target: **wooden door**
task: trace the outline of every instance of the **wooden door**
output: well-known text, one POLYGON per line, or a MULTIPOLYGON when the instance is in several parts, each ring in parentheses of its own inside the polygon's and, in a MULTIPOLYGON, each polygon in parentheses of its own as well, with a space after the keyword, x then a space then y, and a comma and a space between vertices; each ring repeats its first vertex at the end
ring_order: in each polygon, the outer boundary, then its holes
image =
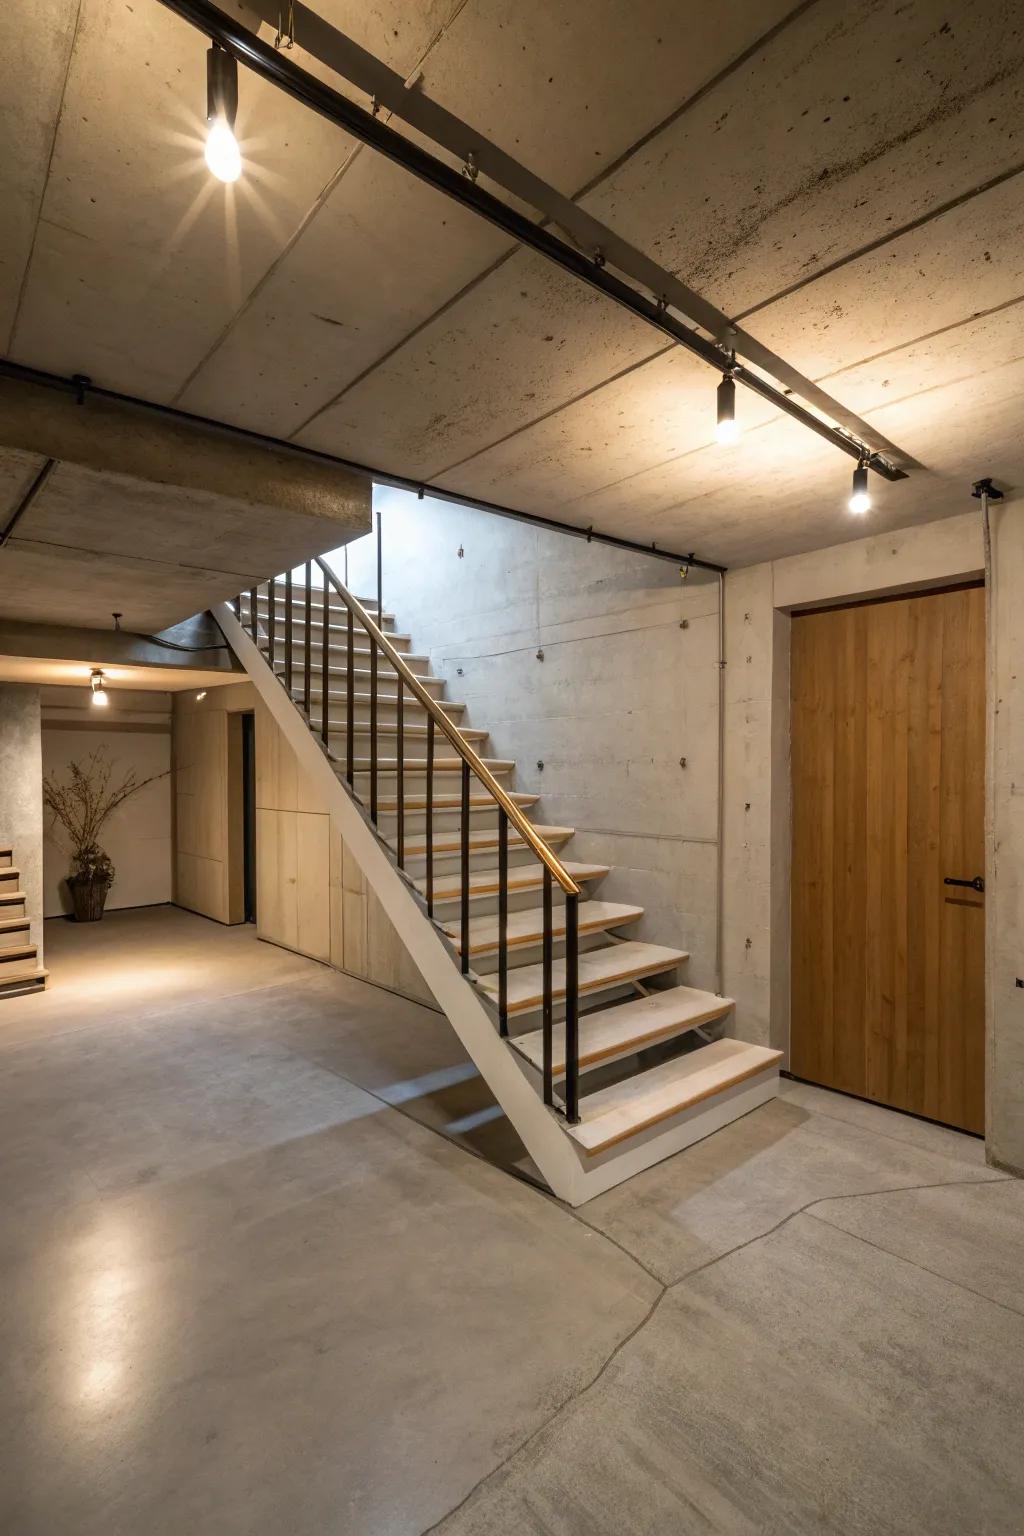
POLYGON ((792 1013, 790 1070, 797 1076, 978 1133, 984 1129, 984 894, 945 883, 945 877, 973 879, 984 872, 985 657, 983 587, 972 587, 795 616, 792 627, 792 1013))

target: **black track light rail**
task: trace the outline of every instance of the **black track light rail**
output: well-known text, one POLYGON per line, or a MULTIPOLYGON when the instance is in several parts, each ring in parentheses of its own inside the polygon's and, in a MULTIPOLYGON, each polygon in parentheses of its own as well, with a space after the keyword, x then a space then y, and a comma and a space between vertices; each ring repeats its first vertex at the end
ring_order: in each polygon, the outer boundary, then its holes
POLYGON ((303 69, 206 0, 158 0, 162 4, 233 55, 242 64, 295 99, 445 195, 458 202, 581 281, 610 298, 720 372, 728 372, 738 382, 845 453, 892 482, 906 478, 906 472, 847 433, 812 413, 764 378, 732 359, 727 351, 671 315, 663 305, 641 293, 608 270, 602 259, 589 257, 490 193, 462 170, 451 167, 303 69))
MULTIPOLYGON (((691 568, 722 576, 728 567, 699 558, 695 553, 680 554, 653 543, 643 544, 586 527, 582 527, 462 494, 235 425, 98 386, 82 374, 69 377, 53 374, 0 357, 0 378, 72 394, 83 405, 90 396, 242 440, 267 449, 351 471, 377 483, 487 513, 615 549, 625 553, 664 560, 687 572, 691 568)), ((38 493, 56 461, 48 460, 41 472, 0 537, 0 546, 10 536, 15 523, 38 493)))

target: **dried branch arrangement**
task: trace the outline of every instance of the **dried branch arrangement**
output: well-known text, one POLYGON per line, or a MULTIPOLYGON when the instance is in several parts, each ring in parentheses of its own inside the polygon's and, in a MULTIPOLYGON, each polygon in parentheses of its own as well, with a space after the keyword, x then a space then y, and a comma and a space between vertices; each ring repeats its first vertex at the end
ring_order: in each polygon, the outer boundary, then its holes
POLYGON ((112 882, 114 869, 109 857, 98 846, 99 832, 110 816, 122 803, 149 783, 166 776, 166 772, 139 780, 133 769, 114 787, 111 783, 113 764, 104 748, 100 748, 81 764, 73 761, 68 764, 69 782, 60 782, 52 775, 43 776, 43 796, 45 805, 53 813, 53 826, 60 824, 70 838, 73 874, 82 879, 112 882))

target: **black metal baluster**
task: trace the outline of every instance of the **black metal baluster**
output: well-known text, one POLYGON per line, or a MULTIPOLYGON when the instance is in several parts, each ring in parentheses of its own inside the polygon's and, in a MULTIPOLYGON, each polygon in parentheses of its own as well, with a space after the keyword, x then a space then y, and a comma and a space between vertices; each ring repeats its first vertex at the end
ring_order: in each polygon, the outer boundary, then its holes
POLYGON ((426 779, 426 882, 428 915, 432 918, 434 910, 433 822, 434 741, 435 722, 431 713, 427 719, 426 779))
POLYGON ((462 766, 461 827, 461 919, 460 926, 461 968, 463 976, 469 973, 469 960, 470 937, 469 928, 469 889, 470 873, 469 868, 470 846, 470 771, 468 762, 464 760, 462 766))
POLYGON ((240 620, 241 616, 241 594, 232 597, 230 605, 236 619, 240 620))
POLYGON ((254 643, 258 644, 258 590, 255 586, 250 589, 249 596, 250 622, 252 636, 254 643))
POLYGON ((289 567, 285 577, 285 682, 286 690, 291 697, 292 691, 293 665, 293 578, 292 571, 289 567))
POLYGON ((348 607, 347 632, 346 699, 346 773, 350 788, 354 788, 354 677, 355 673, 354 636, 354 618, 352 609, 348 607))
POLYGON ((504 1037, 508 1035, 508 818, 504 808, 498 807, 498 833, 499 837, 498 854, 499 905, 498 916, 499 938, 498 963, 499 997, 499 1034, 504 1037))
POLYGON ((378 682, 377 644, 371 637, 370 654, 370 770, 371 777, 370 794, 370 811, 371 819, 376 826, 378 818, 378 702, 377 694, 378 682))
POLYGON ((543 1099, 545 1104, 551 1106, 553 1102, 553 990, 552 982, 553 960, 552 904, 552 878, 550 870, 545 864, 543 878, 543 942, 542 960, 543 982, 542 1020, 543 1040, 543 1099))
POLYGON ((268 641, 268 652, 271 671, 275 668, 276 592, 277 582, 275 578, 268 582, 268 623, 267 627, 268 641))
POLYGON ((398 816, 397 838, 398 842, 398 858, 399 868, 404 867, 405 849, 404 796, 404 720, 403 681, 399 675, 397 693, 397 780, 398 816))
POLYGON ((321 738, 324 745, 329 748, 330 704, 330 667, 329 644, 330 614, 330 588, 328 579, 325 572, 323 612, 323 624, 321 638, 321 738))
POLYGON ((377 542, 376 546, 377 584, 378 625, 382 632, 384 628, 382 597, 382 528, 381 515, 379 507, 376 514, 376 526, 377 542))
POLYGON ((311 561, 306 561, 305 568, 306 596, 305 601, 304 644, 303 685, 304 708, 308 719, 310 715, 311 701, 311 658, 312 636, 312 568, 311 561))
POLYGON ((567 893, 565 897, 565 918, 566 928, 565 951, 566 990, 565 1017, 565 1064, 564 1097, 566 1118, 569 1124, 579 1124, 578 1093, 579 1063, 578 1037, 578 895, 567 893))

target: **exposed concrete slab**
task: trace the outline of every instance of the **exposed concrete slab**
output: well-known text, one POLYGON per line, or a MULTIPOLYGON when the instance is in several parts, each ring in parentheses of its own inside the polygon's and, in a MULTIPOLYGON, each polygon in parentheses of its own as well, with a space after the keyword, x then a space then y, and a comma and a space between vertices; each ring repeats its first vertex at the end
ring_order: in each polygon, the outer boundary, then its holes
MULTIPOLYGON (((474 1536, 523 1529, 608 1536, 626 1529, 642 1535, 692 1529, 731 1536, 775 1529, 801 1535, 929 1532, 929 1536, 958 1536, 973 1529, 1008 1536, 1017 1531, 1023 1486, 1018 1433, 1024 1353, 1020 1317, 805 1215, 689 1279, 666 1297, 647 1326, 618 1355, 595 1386, 559 1415, 440 1528, 449 1536, 474 1536)), ((984 1203, 992 1192, 977 1187, 968 1197, 984 1203)))

